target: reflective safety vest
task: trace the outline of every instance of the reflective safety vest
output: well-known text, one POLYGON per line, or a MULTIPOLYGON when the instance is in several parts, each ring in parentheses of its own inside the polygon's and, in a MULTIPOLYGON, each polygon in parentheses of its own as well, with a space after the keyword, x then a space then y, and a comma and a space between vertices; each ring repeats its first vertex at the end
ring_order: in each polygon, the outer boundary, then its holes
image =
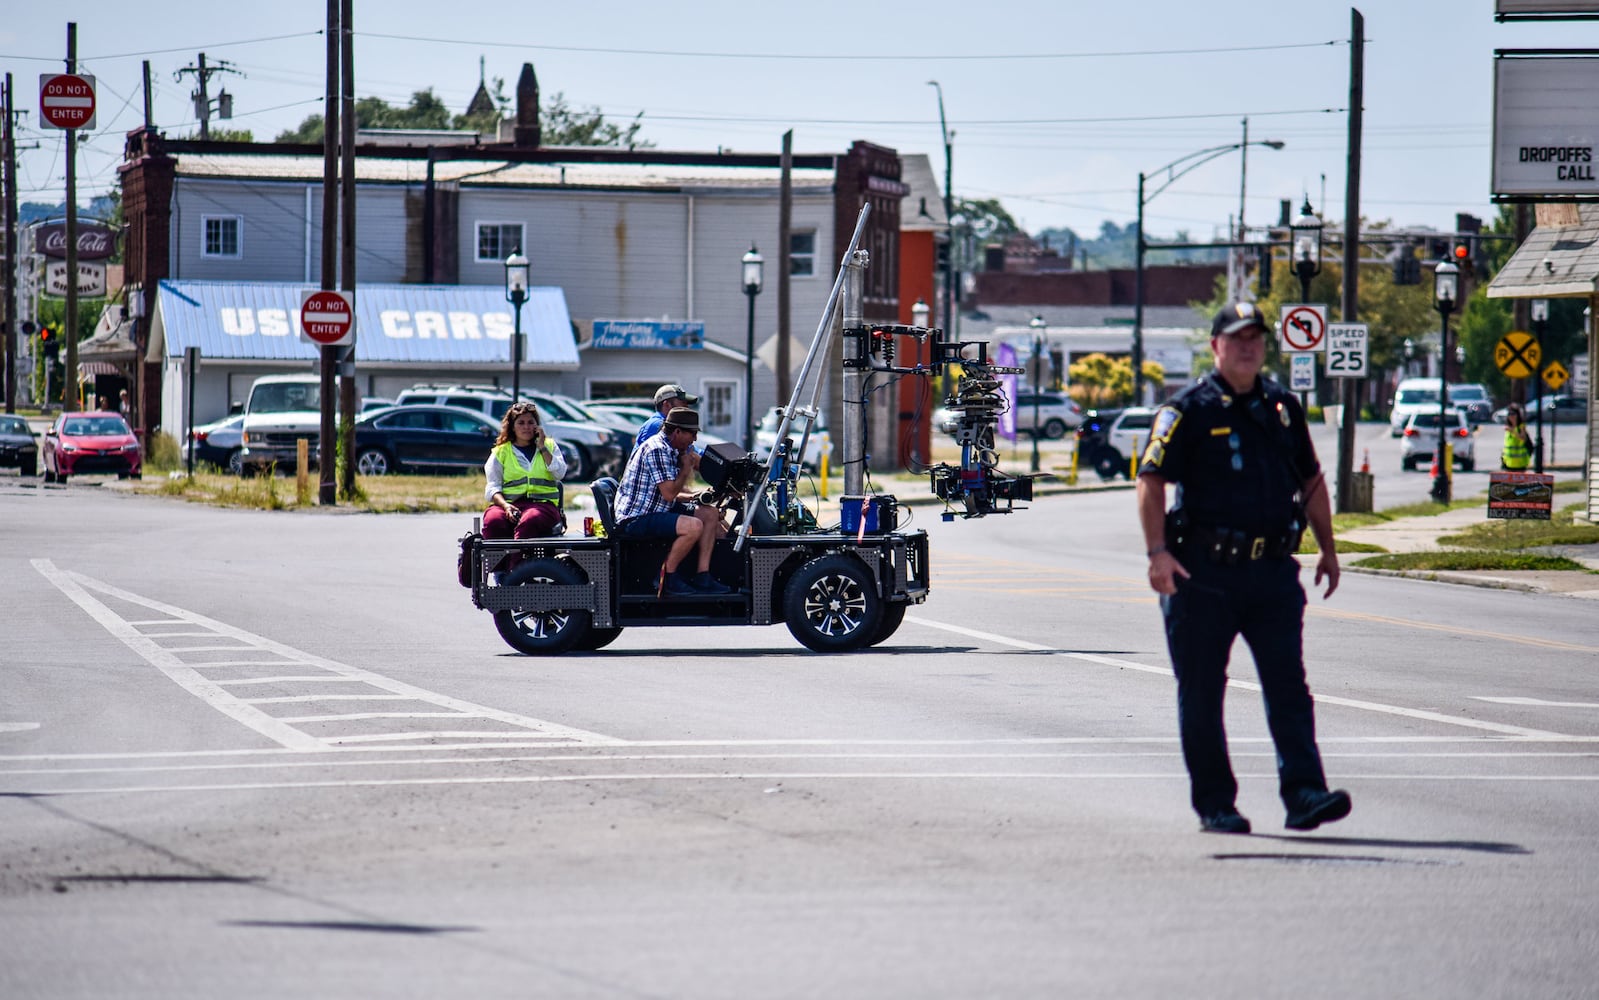
POLYGON ((1529 468, 1531 456, 1531 445, 1525 434, 1525 428, 1518 425, 1516 428, 1506 427, 1502 449, 1502 463, 1506 469, 1517 470, 1529 468))
MULTIPOLYGON (((524 498, 555 503, 559 497, 559 481, 551 476, 542 454, 536 452, 531 464, 524 463, 521 453, 509 441, 495 447, 493 454, 500 463, 503 473, 502 493, 508 499, 524 498)), ((555 446, 546 439, 549 448, 555 446)))

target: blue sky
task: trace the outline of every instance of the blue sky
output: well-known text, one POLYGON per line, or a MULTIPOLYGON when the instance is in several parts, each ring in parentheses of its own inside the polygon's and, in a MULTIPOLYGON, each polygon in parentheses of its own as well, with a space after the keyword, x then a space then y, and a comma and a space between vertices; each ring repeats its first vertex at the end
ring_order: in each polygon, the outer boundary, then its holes
MULTIPOLYGON (((819 0, 787 5, 720 2, 488 3, 355 0, 357 93, 403 103, 411 92, 431 85, 454 111, 462 110, 478 81, 479 57, 512 87, 523 61, 533 61, 543 90, 624 120, 643 112, 642 136, 664 149, 775 151, 790 127, 799 152, 840 150, 857 138, 931 155, 942 182, 943 151, 933 79, 940 81, 953 140, 956 195, 999 199, 1031 231, 1064 224, 1092 236, 1104 220, 1133 221, 1137 176, 1193 151, 1239 140, 1246 115, 1251 139, 1282 139, 1284 150, 1249 150, 1245 215, 1252 224, 1274 219, 1279 199, 1307 196, 1333 220, 1342 215, 1347 120, 1350 6, 1273 0, 1124 0, 1112 4, 1071 0, 927 0, 914 6, 819 0)), ((79 188, 86 195, 113 187, 124 132, 139 123, 141 59, 153 65, 156 124, 174 135, 194 130, 190 80, 173 77, 199 53, 234 64, 244 75, 212 78, 234 95, 234 125, 267 139, 321 109, 324 2, 228 3, 156 0, 142 3, 13 4, 0 28, 0 67, 14 75, 24 126, 22 200, 59 201, 63 190, 62 133, 37 129, 37 76, 61 69, 68 21, 77 21, 81 70, 99 77, 99 121, 80 153, 79 188)), ((1366 0, 1365 159, 1361 198, 1366 217, 1451 230, 1457 210, 1488 216, 1494 49, 1599 46, 1599 24, 1495 24, 1492 0, 1366 0)), ((1184 177, 1148 205, 1151 234, 1220 235, 1239 209, 1240 157, 1230 153, 1184 177)))

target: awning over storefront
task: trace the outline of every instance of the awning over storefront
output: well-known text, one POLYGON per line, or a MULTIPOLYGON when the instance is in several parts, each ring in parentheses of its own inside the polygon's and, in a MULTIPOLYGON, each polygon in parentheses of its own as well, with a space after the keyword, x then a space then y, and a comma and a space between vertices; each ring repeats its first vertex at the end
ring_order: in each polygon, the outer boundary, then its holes
POLYGON ((111 303, 103 310, 92 335, 79 344, 79 372, 84 375, 125 375, 136 358, 133 321, 126 316, 125 307, 120 303, 111 303))
POLYGON ((1560 205, 1564 213, 1540 212, 1540 222, 1488 285, 1487 295, 1491 298, 1544 298, 1586 296, 1599 293, 1599 206, 1560 205), (1545 217, 1569 223, 1564 225, 1542 223, 1545 217))
MULTIPOLYGON (((502 286, 360 285, 356 292, 356 364, 492 365, 507 362, 515 318, 502 286)), ((160 285, 148 356, 150 361, 181 358, 188 347, 199 347, 202 358, 262 361, 314 361, 320 348, 299 338, 299 315, 302 299, 309 287, 299 283, 163 281, 160 285)), ((527 342, 522 365, 529 370, 576 369, 578 355, 563 291, 559 288, 534 287, 522 309, 521 327, 527 342)))

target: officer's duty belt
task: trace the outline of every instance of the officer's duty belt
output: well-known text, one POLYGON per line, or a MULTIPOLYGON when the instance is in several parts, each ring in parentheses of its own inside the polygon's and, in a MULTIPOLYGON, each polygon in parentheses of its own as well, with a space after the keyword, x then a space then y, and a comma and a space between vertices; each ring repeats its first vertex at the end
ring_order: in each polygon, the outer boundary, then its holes
POLYGON ((1296 531, 1287 531, 1261 535, 1252 535, 1242 530, 1196 526, 1189 529, 1185 541, 1212 562, 1230 565, 1267 558, 1279 558, 1295 553, 1299 546, 1300 534, 1296 531))

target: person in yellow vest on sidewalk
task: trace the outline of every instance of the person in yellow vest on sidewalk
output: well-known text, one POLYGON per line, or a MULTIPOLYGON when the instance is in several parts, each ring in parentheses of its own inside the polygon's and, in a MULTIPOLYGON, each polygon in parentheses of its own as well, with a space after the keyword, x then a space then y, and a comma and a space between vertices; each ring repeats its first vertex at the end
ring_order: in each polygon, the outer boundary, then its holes
MULTIPOLYGON (((543 431, 538 410, 532 402, 517 402, 509 408, 502 419, 502 426, 492 451, 485 464, 487 505, 482 522, 482 536, 491 539, 550 537, 565 519, 559 505, 560 483, 566 472, 566 462, 558 446, 543 431)), ((505 557, 495 570, 507 573, 522 561, 520 555, 513 552, 505 557)))
POLYGON ((1525 471, 1530 465, 1533 446, 1526 427, 1521 408, 1513 404, 1507 409, 1504 436, 1501 455, 1501 465, 1503 469, 1511 471, 1525 471))

